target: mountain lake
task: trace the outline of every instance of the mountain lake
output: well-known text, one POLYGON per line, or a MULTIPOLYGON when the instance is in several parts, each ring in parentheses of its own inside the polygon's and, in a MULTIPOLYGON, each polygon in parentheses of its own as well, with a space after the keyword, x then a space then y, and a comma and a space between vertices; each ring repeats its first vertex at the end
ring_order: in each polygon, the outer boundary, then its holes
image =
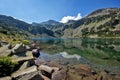
POLYGON ((94 69, 99 71, 100 70, 105 70, 112 71, 114 73, 120 74, 120 39, 116 39, 110 38, 112 39, 102 38, 93 39, 87 38, 81 38, 77 39, 73 38, 33 38, 31 40, 38 44, 41 49, 39 58, 37 59, 41 59, 42 58, 47 61, 56 61, 60 63, 61 64, 68 65, 72 65, 70 66, 77 64, 87 64, 93 68, 94 69))

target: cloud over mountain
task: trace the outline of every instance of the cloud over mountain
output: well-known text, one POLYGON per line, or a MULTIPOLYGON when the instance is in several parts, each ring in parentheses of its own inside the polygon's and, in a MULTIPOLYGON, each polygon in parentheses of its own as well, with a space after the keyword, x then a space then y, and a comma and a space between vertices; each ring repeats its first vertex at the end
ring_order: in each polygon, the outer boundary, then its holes
POLYGON ((82 18, 81 14, 79 12, 77 16, 66 16, 62 18, 60 22, 62 23, 66 23, 70 20, 78 20, 82 18))

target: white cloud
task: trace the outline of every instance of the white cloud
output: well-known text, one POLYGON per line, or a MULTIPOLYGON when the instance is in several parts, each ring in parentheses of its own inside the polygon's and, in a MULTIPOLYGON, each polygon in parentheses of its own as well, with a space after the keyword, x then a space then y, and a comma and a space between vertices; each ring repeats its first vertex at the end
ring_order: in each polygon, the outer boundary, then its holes
POLYGON ((62 18, 60 22, 62 23, 66 23, 70 20, 78 20, 82 18, 81 14, 79 12, 77 16, 66 16, 62 18))

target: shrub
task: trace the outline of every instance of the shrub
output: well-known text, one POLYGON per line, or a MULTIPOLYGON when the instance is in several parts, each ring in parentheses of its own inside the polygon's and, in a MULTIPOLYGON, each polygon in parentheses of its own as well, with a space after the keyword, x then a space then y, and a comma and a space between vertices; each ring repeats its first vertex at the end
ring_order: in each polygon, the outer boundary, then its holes
POLYGON ((28 40, 22 40, 22 43, 26 45, 29 45, 30 43, 30 41, 28 40))
POLYGON ((17 62, 12 62, 12 60, 8 57, 0 57, 0 77, 7 76, 8 76, 13 72, 15 67, 17 64, 17 62))

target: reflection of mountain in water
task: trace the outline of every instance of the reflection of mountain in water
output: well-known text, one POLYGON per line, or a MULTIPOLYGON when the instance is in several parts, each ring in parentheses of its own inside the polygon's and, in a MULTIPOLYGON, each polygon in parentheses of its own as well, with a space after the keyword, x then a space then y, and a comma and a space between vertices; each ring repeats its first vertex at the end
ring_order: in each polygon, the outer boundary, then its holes
POLYGON ((63 57, 69 58, 74 56, 75 57, 79 55, 94 63, 105 65, 112 65, 112 66, 116 65, 120 65, 120 39, 82 39, 84 38, 78 39, 58 39, 54 38, 56 39, 37 39, 37 43, 40 44, 40 47, 43 47, 43 51, 48 53, 53 54, 59 53, 64 51, 68 53, 67 54, 65 53, 63 54, 62 52, 63 57))

